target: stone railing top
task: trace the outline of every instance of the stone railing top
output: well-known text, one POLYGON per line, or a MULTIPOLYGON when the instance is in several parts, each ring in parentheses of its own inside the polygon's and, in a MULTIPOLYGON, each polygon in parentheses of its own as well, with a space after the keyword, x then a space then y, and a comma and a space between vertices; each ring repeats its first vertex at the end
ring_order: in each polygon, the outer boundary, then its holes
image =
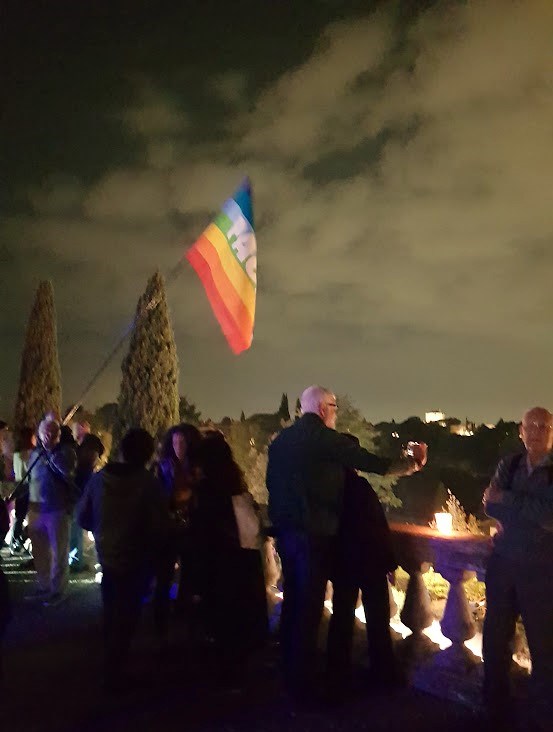
POLYGON ((492 546, 490 536, 473 534, 469 532, 454 532, 450 534, 441 533, 435 529, 425 526, 392 522, 390 526, 399 563, 408 571, 419 563, 426 562, 436 565, 448 564, 452 566, 457 566, 483 573, 492 546))
POLYGON ((437 539, 441 541, 460 543, 458 542, 481 543, 485 544, 490 542, 490 536, 475 534, 468 532, 453 531, 451 534, 442 533, 437 530, 427 526, 395 522, 391 522, 389 525, 392 532, 414 537, 419 537, 427 539, 437 539))

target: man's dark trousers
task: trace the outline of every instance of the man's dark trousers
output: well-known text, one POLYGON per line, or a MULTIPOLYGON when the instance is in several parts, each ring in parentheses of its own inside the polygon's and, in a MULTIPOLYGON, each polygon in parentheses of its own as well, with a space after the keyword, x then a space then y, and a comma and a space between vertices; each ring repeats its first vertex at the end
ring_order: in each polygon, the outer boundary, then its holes
POLYGON ((483 638, 484 674, 484 697, 489 706, 505 705, 509 698, 509 684, 512 650, 511 644, 514 636, 516 621, 520 612, 524 624, 532 662, 531 688, 535 698, 534 705, 544 706, 543 710, 534 710, 550 720, 553 708, 553 577, 545 565, 516 562, 495 553, 489 559, 486 574, 487 607, 483 638))
POLYGON ((396 678, 396 668, 389 625, 390 615, 389 594, 386 573, 376 573, 372 576, 368 576, 360 582, 354 582, 347 576, 335 576, 333 583, 333 614, 329 624, 328 647, 328 669, 330 678, 337 687, 347 686, 351 678, 352 668, 351 664, 355 615, 355 609, 359 592, 361 589, 363 606, 365 613, 371 679, 376 683, 393 683, 396 678))
POLYGON ((289 691, 298 696, 308 694, 312 691, 316 665, 317 638, 323 609, 327 582, 330 576, 334 554, 335 538, 324 536, 311 536, 305 533, 292 530, 280 532, 277 538, 277 547, 281 559, 284 578, 284 596, 281 619, 281 638, 284 679, 289 691))

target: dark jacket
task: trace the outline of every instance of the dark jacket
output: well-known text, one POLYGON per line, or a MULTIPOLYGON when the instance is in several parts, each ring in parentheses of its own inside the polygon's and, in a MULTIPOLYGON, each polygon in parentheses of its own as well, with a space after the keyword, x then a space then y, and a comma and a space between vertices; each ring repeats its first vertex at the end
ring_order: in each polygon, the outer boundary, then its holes
POLYGON ((269 494, 269 517, 276 534, 291 529, 323 536, 336 535, 342 510, 345 467, 383 475, 390 466, 391 461, 377 456, 356 444, 347 437, 326 426, 318 415, 308 412, 292 425, 281 432, 269 447, 269 458, 266 481, 269 494))
POLYGON ((72 446, 60 443, 52 450, 46 450, 42 448, 35 448, 29 458, 30 473, 29 488, 29 498, 32 503, 39 504, 42 511, 47 512, 65 510, 71 512, 78 499, 78 490, 74 482, 74 477, 76 465, 76 453, 72 446))
POLYGON ((192 517, 193 534, 194 540, 206 554, 217 557, 225 553, 240 551, 241 547, 239 529, 233 503, 233 496, 204 477, 198 485, 196 505, 192 517))
POLYGON ((500 529, 494 539, 494 552, 513 561, 543 566, 548 571, 553 565, 553 484, 552 479, 553 455, 549 455, 540 465, 535 467, 529 476, 528 471, 526 453, 505 457, 499 463, 491 482, 504 491, 502 501, 497 503, 487 502, 486 507, 486 514, 500 522, 500 529))
POLYGON ((144 468, 138 468, 122 463, 109 463, 106 467, 92 476, 86 485, 84 493, 77 507, 77 522, 86 530, 93 532, 99 559, 102 566, 119 571, 127 571, 149 566, 152 562, 159 541, 167 531, 168 516, 160 482, 144 468))
POLYGON ((346 473, 343 508, 340 522, 338 548, 338 565, 336 569, 340 576, 358 584, 368 581, 376 575, 381 575, 397 569, 397 564, 392 545, 390 530, 381 504, 375 492, 368 481, 349 468, 346 473))

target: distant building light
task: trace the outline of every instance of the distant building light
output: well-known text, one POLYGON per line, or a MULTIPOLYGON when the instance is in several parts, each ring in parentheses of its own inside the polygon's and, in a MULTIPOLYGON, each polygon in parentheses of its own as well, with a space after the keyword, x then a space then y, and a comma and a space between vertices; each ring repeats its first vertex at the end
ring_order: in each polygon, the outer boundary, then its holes
POLYGON ((431 411, 425 413, 425 423, 443 422, 445 419, 445 414, 440 411, 431 411))
POLYGON ((469 437, 474 435, 474 431, 471 424, 467 424, 463 425, 451 425, 450 432, 458 436, 469 437))

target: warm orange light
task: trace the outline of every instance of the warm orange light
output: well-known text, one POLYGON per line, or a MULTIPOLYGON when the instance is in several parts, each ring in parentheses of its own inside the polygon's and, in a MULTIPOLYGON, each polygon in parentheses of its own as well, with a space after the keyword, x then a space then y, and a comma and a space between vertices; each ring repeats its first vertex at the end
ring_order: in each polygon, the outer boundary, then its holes
POLYGON ((446 512, 439 512, 435 514, 436 528, 440 533, 449 535, 453 533, 452 520, 452 515, 446 512))

